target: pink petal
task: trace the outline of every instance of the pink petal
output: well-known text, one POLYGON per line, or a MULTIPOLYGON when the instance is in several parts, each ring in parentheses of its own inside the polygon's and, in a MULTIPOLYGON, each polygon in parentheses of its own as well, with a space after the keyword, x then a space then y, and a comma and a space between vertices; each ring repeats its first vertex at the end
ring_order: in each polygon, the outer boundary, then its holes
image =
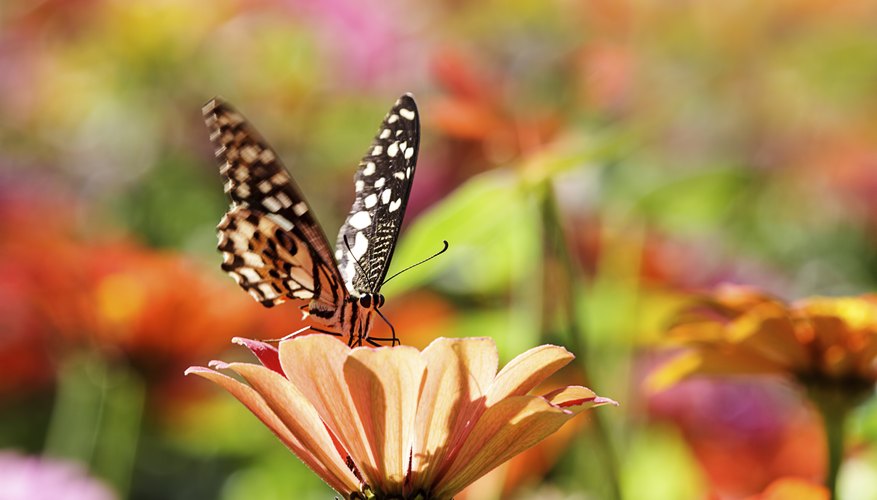
POLYGON ((278 373, 283 374, 282 368, 279 361, 279 354, 278 349, 271 345, 260 341, 238 337, 234 337, 232 342, 245 346, 255 355, 264 366, 278 373))
POLYGON ((496 374, 498 363, 497 349, 493 340, 488 338, 448 339, 440 338, 433 341, 421 354, 427 365, 426 378, 422 389, 416 417, 416 439, 413 450, 412 485, 413 490, 432 484, 445 468, 435 464, 449 464, 450 460, 471 430, 471 424, 484 409, 485 394, 496 374))
POLYGON ((339 492, 351 491, 351 486, 356 489, 357 480, 350 481, 330 472, 324 465, 304 443, 309 443, 296 437, 265 401, 256 390, 232 378, 209 369, 200 367, 190 367, 185 374, 194 374, 212 381, 223 387, 243 404, 279 438, 298 458, 322 478, 330 487, 339 492))
POLYGON ((414 438, 415 418, 419 393, 426 366, 418 350, 412 347, 401 347, 366 348, 354 349, 344 366, 344 374, 355 405, 362 420, 366 438, 374 457, 379 458, 375 464, 359 463, 360 470, 373 491, 378 495, 402 494, 414 438))
POLYGON ((552 374, 570 362, 575 357, 562 347, 550 345, 543 345, 531 349, 517 356, 500 371, 490 389, 487 399, 487 407, 510 396, 517 396, 526 394, 552 374))
POLYGON ((435 496, 441 498, 449 498, 491 470, 517 454, 529 448, 557 430, 560 426, 576 414, 557 407, 540 397, 530 396, 515 396, 499 402, 487 409, 477 423, 445 476, 439 481, 434 492, 435 496))
POLYGON ((305 335, 280 342, 280 359, 281 365, 288 378, 314 407, 318 414, 347 450, 360 468, 365 464, 375 464, 377 461, 367 440, 364 428, 344 378, 344 364, 352 351, 348 346, 334 337, 327 335, 305 335))

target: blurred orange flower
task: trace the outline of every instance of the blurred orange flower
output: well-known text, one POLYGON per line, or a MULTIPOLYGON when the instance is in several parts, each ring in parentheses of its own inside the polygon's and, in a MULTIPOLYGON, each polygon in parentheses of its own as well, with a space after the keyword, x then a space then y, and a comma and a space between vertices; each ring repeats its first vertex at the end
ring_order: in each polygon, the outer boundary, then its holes
POLYGON ((877 296, 869 295, 836 298, 816 297, 789 304, 755 289, 739 286, 724 286, 711 296, 681 313, 676 324, 668 330, 670 339, 685 348, 683 352, 665 364, 649 378, 651 389, 661 389, 692 375, 776 374, 790 376, 808 387, 838 384, 846 390, 869 392, 877 377, 877 296))
POLYGON ((760 494, 748 498, 747 500, 829 500, 830 496, 828 490, 824 487, 804 480, 793 478, 784 478, 775 481, 760 494))
MULTIPOLYGON (((188 389, 169 381, 168 373, 177 373, 190 364, 193 356, 210 356, 223 351, 230 337, 265 330, 263 309, 223 280, 218 272, 211 274, 191 259, 169 252, 157 251, 117 237, 109 241, 95 242, 77 234, 77 213, 82 207, 72 200, 47 188, 39 190, 20 187, 17 191, 0 193, 0 270, 5 278, 0 284, 0 362, 4 368, 0 381, 0 394, 23 390, 32 391, 53 382, 58 362, 75 350, 97 349, 108 359, 129 363, 152 382, 169 382, 162 387, 162 395, 188 389)), ((286 310, 288 328, 298 315, 286 310)))
POLYGON ((249 385, 207 368, 193 367, 187 371, 216 382, 238 398, 305 463, 344 498, 428 498, 447 499, 494 468, 558 430, 562 424, 586 409, 614 402, 580 386, 565 387, 537 397, 526 394, 574 357, 560 346, 539 346, 517 357, 497 374, 498 356, 495 344, 489 338, 437 339, 422 351, 408 346, 351 349, 335 338, 314 334, 281 342, 279 349, 257 341, 239 340, 256 354, 263 365, 213 362, 214 368, 227 368, 243 377, 249 385))

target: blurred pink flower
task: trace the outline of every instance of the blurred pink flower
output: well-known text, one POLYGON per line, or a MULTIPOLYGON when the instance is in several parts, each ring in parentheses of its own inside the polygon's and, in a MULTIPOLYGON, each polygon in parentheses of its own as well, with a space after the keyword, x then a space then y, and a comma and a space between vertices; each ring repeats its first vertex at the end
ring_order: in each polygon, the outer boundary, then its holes
POLYGON ((89 476, 79 464, 60 460, 41 457, 30 457, 7 451, 0 453, 0 500, 112 500, 118 498, 108 487, 98 480, 89 476))

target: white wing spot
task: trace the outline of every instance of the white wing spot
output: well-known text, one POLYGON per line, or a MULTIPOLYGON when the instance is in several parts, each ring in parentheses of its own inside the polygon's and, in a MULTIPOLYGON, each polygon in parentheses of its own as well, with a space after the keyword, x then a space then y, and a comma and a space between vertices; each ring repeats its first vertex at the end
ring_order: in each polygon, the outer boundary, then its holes
POLYGON ((397 198, 395 201, 391 202, 389 208, 389 212, 393 212, 399 209, 401 205, 401 198, 397 198))
POLYGON ((265 216, 279 226, 285 230, 289 231, 293 228, 293 224, 287 219, 279 214, 272 213, 265 216))
POLYGON ((389 187, 388 189, 383 191, 381 194, 381 200, 382 204, 388 204, 392 195, 392 191, 389 187))
POLYGON ((372 152, 372 156, 376 156, 381 155, 383 151, 383 147, 380 145, 375 145, 372 152))
POLYGON ((389 124, 395 123, 398 119, 398 115, 394 114, 393 114, 387 119, 387 123, 391 123, 389 124))
POLYGON ((360 180, 356 180, 358 181, 355 181, 355 192, 359 193, 360 192, 364 189, 364 181, 360 180))
POLYGON ((374 162, 368 162, 362 172, 364 176, 369 176, 374 174, 376 170, 376 166, 374 162))
POLYGON ((260 161, 265 164, 267 164, 273 162, 276 158, 272 151, 267 149, 263 150, 260 156, 260 161))
POLYGON ((357 229, 363 229, 367 227, 371 224, 371 218, 370 214, 366 211, 361 211, 356 213, 351 216, 348 222, 351 226, 357 229))
POLYGON ((413 147, 411 148, 406 149, 404 155, 405 159, 409 159, 413 156, 414 152, 414 148, 413 147))
POLYGON ((399 109, 399 114, 404 118, 408 120, 414 120, 415 116, 416 116, 414 111, 404 108, 399 109))
POLYGON ((399 146, 398 142, 392 142, 387 149, 387 155, 391 157, 395 157, 399 150, 399 146))
POLYGON ((300 216, 308 212, 308 208, 307 204, 303 201, 300 201, 300 202, 294 205, 293 206, 293 212, 296 216, 300 216))
POLYGON ((259 151, 253 146, 247 146, 240 149, 241 158, 243 159, 245 163, 251 164, 257 159, 259 155, 259 151))
POLYGON ((280 201, 284 208, 289 207, 292 203, 292 201, 285 193, 281 191, 276 194, 276 198, 280 201))
POLYGON ((386 180, 384 177, 380 177, 374 184, 374 186, 377 190, 378 189, 382 188, 385 184, 386 180))
POLYGON ((411 172, 411 168, 409 167, 406 168, 406 172, 405 174, 406 178, 410 178, 411 172))
POLYGON ((264 262, 260 256, 256 253, 247 251, 242 253, 241 257, 245 264, 250 267, 264 267, 264 262))
POLYGON ((243 267, 238 270, 238 273, 250 283, 257 283, 263 280, 258 273, 254 269, 247 267, 243 267))
POLYGON ((242 198, 246 198, 250 196, 251 193, 248 185, 246 184, 240 184, 236 189, 235 191, 238 197, 242 198))
POLYGON ((389 138, 391 133, 390 129, 383 129, 379 137, 381 139, 385 139, 389 138))
POLYGON ((405 173, 400 171, 393 173, 394 177, 400 180, 404 180, 405 178, 405 173))
POLYGON ((272 183, 268 180, 262 180, 258 185, 259 190, 263 193, 267 193, 271 191, 272 187, 272 183))
POLYGON ((368 241, 362 232, 357 232, 354 240, 354 244, 351 249, 351 253, 357 261, 366 253, 368 247, 368 241))
POLYGON ((272 212, 278 212, 282 207, 281 203, 277 199, 272 196, 269 196, 262 199, 262 205, 272 212))
POLYGON ((373 193, 369 195, 364 199, 364 204, 366 208, 370 208, 374 207, 377 203, 377 195, 373 193))
POLYGON ((400 149, 404 152, 407 148, 407 141, 403 141, 399 146, 400 149))
POLYGON ((395 136, 397 137, 401 135, 403 131, 400 129, 395 132, 395 136))
POLYGON ((267 283, 263 283, 258 286, 259 291, 263 294, 266 299, 270 300, 276 298, 278 295, 276 291, 267 283))

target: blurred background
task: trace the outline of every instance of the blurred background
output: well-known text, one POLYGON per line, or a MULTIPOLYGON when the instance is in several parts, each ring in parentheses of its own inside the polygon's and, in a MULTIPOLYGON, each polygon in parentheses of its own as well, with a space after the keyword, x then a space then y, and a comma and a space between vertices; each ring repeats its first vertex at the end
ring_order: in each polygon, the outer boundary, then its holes
MULTIPOLYGON (((448 239, 449 252, 387 284, 385 310, 404 343, 422 347, 437 336, 492 336, 505 360, 540 342, 565 345, 578 358, 552 382, 584 384, 622 404, 597 410, 568 424, 562 432, 473 485, 465 498, 634 499, 746 498, 761 494, 774 480, 791 477, 820 482, 825 474, 825 443, 818 417, 796 388, 777 380, 692 380, 655 395, 643 389, 643 377, 665 357, 661 336, 672 314, 696 293, 726 282, 752 284, 786 298, 861 293, 876 289, 877 259, 877 2, 802 0, 712 2, 644 0, 522 0, 488 1, 269 0, 253 1, 5 0, 0 7, 0 465, 0 488, 37 477, 48 499, 330 499, 333 494, 232 397, 201 380, 183 377, 184 368, 217 359, 247 359, 230 337, 277 338, 302 326, 296 306, 263 309, 220 271, 214 228, 227 206, 199 108, 217 94, 239 107, 279 152, 332 238, 352 203, 354 169, 387 109, 402 92, 414 92, 422 111, 422 138, 418 171, 392 272, 433 254, 448 239)), ((842 498, 877 498, 877 407, 867 403, 854 414, 841 484, 842 498)))

